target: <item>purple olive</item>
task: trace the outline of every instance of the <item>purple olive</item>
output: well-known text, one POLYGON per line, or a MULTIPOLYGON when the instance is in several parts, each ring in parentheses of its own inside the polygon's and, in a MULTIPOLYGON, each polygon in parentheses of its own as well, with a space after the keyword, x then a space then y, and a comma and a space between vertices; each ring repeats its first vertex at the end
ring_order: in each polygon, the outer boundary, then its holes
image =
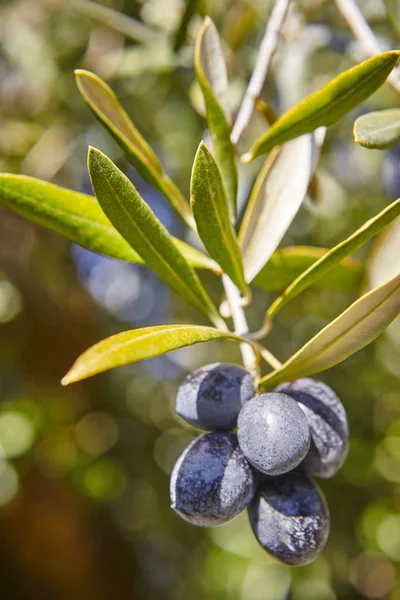
POLYGON ((255 496, 248 509, 249 520, 254 533, 260 545, 270 554, 277 559, 287 564, 300 566, 310 563, 320 554, 324 547, 328 538, 330 521, 326 502, 319 488, 303 474, 298 472, 294 472, 276 477, 264 477, 255 496))
POLYGON ((242 406, 255 395, 253 380, 249 372, 238 365, 225 363, 216 363, 199 368, 187 376, 178 390, 176 400, 176 412, 189 423, 198 428, 208 430, 230 430, 236 426, 238 414, 242 406))
POLYGON ((348 452, 349 434, 348 424, 345 410, 339 398, 331 388, 322 382, 309 378, 303 378, 288 383, 284 383, 278 386, 275 391, 287 394, 297 401, 306 416, 310 430, 311 440, 310 449, 300 468, 311 475, 327 478, 331 477, 337 472, 344 462, 348 452))
POLYGON ((240 447, 247 460, 258 470, 267 475, 279 475, 292 470, 303 460, 309 450, 310 442, 310 435, 306 417, 297 403, 290 396, 280 393, 261 394, 246 404, 239 413, 238 422, 238 438, 240 447))
POLYGON ((255 483, 252 470, 243 455, 238 445, 237 437, 234 433, 222 432, 211 432, 195 439, 182 454, 175 465, 171 476, 170 489, 172 508, 185 520, 195 525, 203 527, 212 527, 220 525, 235 517, 247 507, 255 494, 255 483))

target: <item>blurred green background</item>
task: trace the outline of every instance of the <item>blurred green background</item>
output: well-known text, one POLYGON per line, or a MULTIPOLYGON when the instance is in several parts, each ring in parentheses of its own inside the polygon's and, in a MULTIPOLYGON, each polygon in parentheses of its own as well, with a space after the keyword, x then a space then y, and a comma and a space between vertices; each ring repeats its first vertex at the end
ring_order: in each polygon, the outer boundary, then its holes
MULTIPOLYGON (((256 545, 244 514, 226 526, 212 530, 199 530, 181 521, 169 507, 169 475, 177 457, 197 432, 173 415, 174 394, 185 373, 213 360, 241 361, 234 344, 212 342, 99 376, 63 390, 59 382, 79 353, 93 343, 119 330, 167 322, 201 322, 198 315, 143 266, 128 265, 92 254, 0 207, 0 597, 6 600, 102 600, 117 599, 216 600, 321 600, 369 598, 400 600, 400 329, 399 318, 376 342, 321 377, 343 398, 352 432, 349 458, 335 479, 320 482, 332 514, 331 535, 325 552, 314 564, 302 569, 286 568, 271 559, 256 545)), ((115 0, 96 4, 81 0, 0 0, 0 170, 31 175, 79 190, 90 191, 85 161, 88 143, 102 149, 129 175, 162 221, 180 238, 188 234, 167 203, 128 166, 119 149, 97 123, 77 91, 73 71, 77 67, 93 70, 112 85, 131 117, 159 155, 167 171, 187 194, 193 157, 204 130, 201 96, 194 82, 193 41, 204 14, 211 14, 221 33, 229 66, 232 105, 237 109, 251 71, 272 3, 265 0, 115 0), (116 9, 140 22, 113 17, 98 10, 100 5, 116 9)), ((354 118, 367 110, 398 106, 398 96, 387 86, 328 132, 318 173, 318 197, 306 200, 282 245, 307 244, 331 247, 400 194, 400 149, 383 152, 367 150, 354 143, 351 131, 354 118)), ((367 57, 330 0, 294 0, 263 96, 281 112, 334 75, 367 57)), ((346 293, 309 289, 285 309, 267 343, 280 360, 288 356, 355 299, 346 293)), ((384 48, 399 48, 400 39, 380 0, 359 2, 384 48)), ((257 290, 248 317, 253 328, 258 327, 270 297, 257 290)), ((241 168, 240 194, 242 207, 261 162, 241 168)), ((200 275, 217 302, 223 299, 219 281, 211 274, 200 275)), ((264 125, 259 117, 240 142, 244 150, 264 125)), ((364 261, 370 246, 358 255, 364 261)))

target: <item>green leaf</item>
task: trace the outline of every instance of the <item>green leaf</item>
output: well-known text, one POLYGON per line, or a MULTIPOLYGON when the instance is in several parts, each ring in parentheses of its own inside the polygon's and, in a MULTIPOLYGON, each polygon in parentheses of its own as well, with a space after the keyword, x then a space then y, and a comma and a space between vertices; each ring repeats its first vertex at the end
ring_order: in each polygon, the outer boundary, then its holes
POLYGON ((255 143, 249 152, 242 157, 243 162, 249 162, 258 156, 268 152, 276 146, 306 133, 310 133, 320 126, 328 126, 333 124, 373 94, 384 82, 397 63, 400 52, 396 51, 391 51, 376 55, 355 67, 344 72, 281 116, 255 143))
POLYGON ((365 147, 373 149, 388 149, 400 143, 400 109, 390 109, 368 113, 360 117, 355 121, 353 131, 355 142, 365 147))
POLYGON ((95 194, 103 210, 114 226, 145 262, 152 269, 172 288, 212 321, 216 325, 224 327, 224 323, 197 276, 174 243, 169 233, 156 217, 147 204, 141 197, 129 179, 116 167, 112 161, 97 149, 90 148, 88 158, 88 168, 95 194))
POLYGON ((210 18, 206 17, 196 40, 195 57, 195 67, 198 81, 203 92, 207 114, 207 122, 216 156, 226 190, 232 219, 236 214, 236 208, 238 179, 235 149, 230 139, 231 129, 231 115, 227 96, 228 92, 228 82, 225 61, 223 56, 219 37, 216 27, 210 18))
POLYGON ((84 99, 95 115, 122 149, 131 163, 144 178, 158 189, 170 202, 173 207, 189 226, 193 228, 193 220, 188 203, 179 190, 163 171, 159 161, 153 151, 133 124, 110 87, 96 75, 88 71, 77 69, 75 73, 78 87, 84 99))
POLYGON ((63 8, 75 10, 97 21, 119 33, 137 42, 144 44, 153 44, 159 40, 160 32, 149 28, 149 27, 127 15, 90 0, 70 0, 66 3, 62 3, 63 8))
MULTIPOLYGON (((276 250, 268 262, 252 282, 256 286, 268 292, 282 292, 299 276, 330 250, 324 248, 304 246, 294 246, 276 250)), ((346 258, 334 267, 330 271, 314 282, 315 288, 351 292, 359 290, 364 272, 363 266, 360 262, 352 258, 346 258)))
POLYGON ((400 274, 400 218, 397 218, 380 233, 375 240, 368 257, 367 264, 368 280, 369 288, 373 288, 381 285, 391 279, 400 274))
POLYGON ((272 319, 288 302, 294 298, 320 278, 325 275, 343 259, 348 256, 370 239, 400 214, 400 199, 398 199, 374 217, 367 221, 362 227, 357 230, 348 238, 329 251, 296 279, 274 303, 270 307, 267 312, 267 320, 272 319))
POLYGON ((244 279, 242 260, 234 229, 231 223, 226 195, 221 175, 215 160, 202 141, 197 151, 193 167, 191 181, 191 206, 200 238, 211 257, 215 259, 244 295, 248 294, 248 289, 244 279))
POLYGON ((267 375, 260 381, 260 385, 273 385, 301 377, 309 376, 327 369, 341 362, 371 342, 400 314, 400 275, 385 284, 365 294, 355 302, 307 343, 280 368, 267 375))
MULTIPOLYGON (((62 385, 67 385, 113 368, 156 357, 173 350, 199 343, 218 339, 222 339, 251 344, 250 341, 235 335, 231 332, 223 331, 209 327, 178 324, 157 326, 122 332, 101 341, 84 352, 76 361, 70 370, 62 380, 62 385)), ((257 353, 257 346, 253 345, 257 353)))
POLYGON ((250 197, 239 233, 239 242, 242 249, 246 282, 251 282, 262 269, 278 246, 298 211, 305 196, 314 167, 314 155, 315 149, 314 134, 300 137, 282 146, 280 150, 274 151, 266 162, 256 181, 250 197))
MULTIPOLYGON (((143 263, 142 259, 124 239, 112 225, 93 196, 66 189, 45 181, 26 176, 0 173, 0 202, 29 220, 54 231, 83 247, 110 257, 134 263, 143 263)), ((182 241, 175 238, 174 242, 191 265, 196 268, 206 268, 220 274, 220 267, 209 257, 182 241)))

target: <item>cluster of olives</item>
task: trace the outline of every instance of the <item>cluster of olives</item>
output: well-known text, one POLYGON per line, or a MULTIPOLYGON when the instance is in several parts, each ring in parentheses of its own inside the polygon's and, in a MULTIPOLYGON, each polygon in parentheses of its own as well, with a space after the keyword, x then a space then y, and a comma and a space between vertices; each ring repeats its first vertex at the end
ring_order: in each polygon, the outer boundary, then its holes
POLYGON ((188 375, 178 391, 176 401, 176 412, 195 427, 212 431, 196 438, 181 455, 173 469, 170 488, 172 507, 183 519, 197 526, 212 527, 224 524, 247 508, 251 526, 260 545, 274 557, 288 564, 301 565, 309 563, 318 556, 327 541, 329 530, 329 514, 325 500, 320 490, 307 475, 329 478, 341 467, 347 454, 349 433, 345 410, 337 395, 324 383, 308 378, 282 384, 271 393, 256 395, 251 375, 239 365, 216 363, 201 368, 188 375))

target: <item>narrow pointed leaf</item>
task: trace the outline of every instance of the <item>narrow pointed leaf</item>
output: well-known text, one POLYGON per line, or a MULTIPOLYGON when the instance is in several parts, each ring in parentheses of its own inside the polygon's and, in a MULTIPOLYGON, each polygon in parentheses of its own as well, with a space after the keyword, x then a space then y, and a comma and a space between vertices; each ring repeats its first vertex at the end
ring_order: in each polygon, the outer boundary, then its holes
MULTIPOLYGON (((105 215, 95 197, 66 189, 51 183, 27 176, 2 173, 0 177, 0 202, 29 220, 54 231, 83 247, 110 257, 134 263, 143 263, 143 259, 139 256, 114 227, 105 215)), ((218 273, 221 269, 212 259, 184 242, 175 238, 174 242, 190 264, 196 268, 210 269, 218 273)))
MULTIPOLYGON (((298 277, 328 252, 326 248, 303 246, 294 246, 276 250, 268 262, 252 282, 256 286, 268 292, 282 292, 298 277)), ((352 258, 346 258, 327 273, 315 281, 313 285, 318 289, 335 290, 349 292, 356 292, 360 287, 364 271, 363 266, 359 261, 352 258)))
POLYGON ((274 385, 281 382, 311 375, 327 369, 341 362, 374 340, 400 313, 400 274, 397 277, 365 294, 308 342, 279 369, 272 372, 261 380, 260 385, 274 385))
POLYGON ((196 154, 191 177, 191 206, 200 238, 210 255, 221 267, 245 296, 248 291, 244 278, 242 260, 234 229, 231 223, 226 195, 221 175, 215 160, 205 145, 201 143, 196 154))
POLYGON ((210 327, 187 325, 166 325, 150 327, 122 332, 105 339, 90 348, 79 357, 62 381, 62 385, 67 385, 113 368, 156 357, 173 350, 199 343, 219 339, 225 339, 241 343, 250 342, 230 332, 220 330, 210 327))
POLYGON ((398 0, 383 0, 387 11, 388 16, 392 23, 398 35, 400 35, 400 4, 398 0))
POLYGON ((384 82, 396 64, 400 53, 396 51, 390 51, 375 56, 365 61, 357 66, 342 73, 281 116, 256 142, 248 153, 242 157, 243 162, 248 162, 260 155, 268 152, 276 146, 306 133, 310 133, 320 126, 328 126, 333 124, 373 94, 384 82))
POLYGON ((242 248, 246 282, 251 282, 262 269, 278 246, 303 202, 314 167, 314 162, 313 158, 315 147, 313 134, 308 134, 286 144, 279 151, 275 151, 269 158, 258 176, 251 194, 239 234, 239 242, 242 248))
POLYGON ((367 266, 369 288, 373 288, 387 282, 387 281, 400 274, 400 218, 397 218, 383 231, 378 235, 372 247, 368 257, 367 266))
POLYGON ((400 143, 400 109, 396 108, 372 112, 361 116, 355 121, 353 130, 355 142, 365 147, 372 149, 388 149, 400 143))
POLYGON ((206 107, 208 127, 211 135, 213 145, 226 190, 232 218, 236 215, 236 205, 238 180, 235 150, 230 138, 231 130, 231 115, 228 100, 228 82, 225 61, 222 53, 219 36, 216 27, 208 16, 204 21, 197 38, 195 52, 195 67, 198 81, 202 90, 206 107))
POLYGON ((95 194, 103 210, 114 226, 141 257, 149 267, 153 269, 166 283, 211 320, 215 324, 222 326, 223 322, 195 272, 182 255, 174 243, 169 233, 156 217, 130 181, 114 164, 111 160, 98 150, 90 147, 88 159, 88 167, 95 194))
POLYGON ((271 306, 267 312, 267 317, 270 319, 275 315, 290 301, 327 273, 333 268, 337 266, 340 261, 351 254, 380 231, 384 227, 400 215, 400 199, 398 199, 374 217, 367 221, 362 227, 357 230, 348 238, 330 250, 296 279, 285 291, 271 306))
POLYGON ((78 87, 84 99, 95 115, 122 149, 131 163, 146 180, 157 188, 170 202, 176 211, 182 216, 189 226, 193 227, 193 221, 188 203, 179 190, 163 171, 159 161, 153 151, 135 127, 113 91, 103 80, 93 73, 78 68, 75 72, 78 87))
POLYGON ((63 6, 67 9, 72 9, 81 13, 97 21, 119 33, 135 41, 145 44, 154 44, 159 40, 160 32, 152 29, 143 23, 138 21, 127 15, 113 9, 109 8, 91 0, 70 0, 63 6))

